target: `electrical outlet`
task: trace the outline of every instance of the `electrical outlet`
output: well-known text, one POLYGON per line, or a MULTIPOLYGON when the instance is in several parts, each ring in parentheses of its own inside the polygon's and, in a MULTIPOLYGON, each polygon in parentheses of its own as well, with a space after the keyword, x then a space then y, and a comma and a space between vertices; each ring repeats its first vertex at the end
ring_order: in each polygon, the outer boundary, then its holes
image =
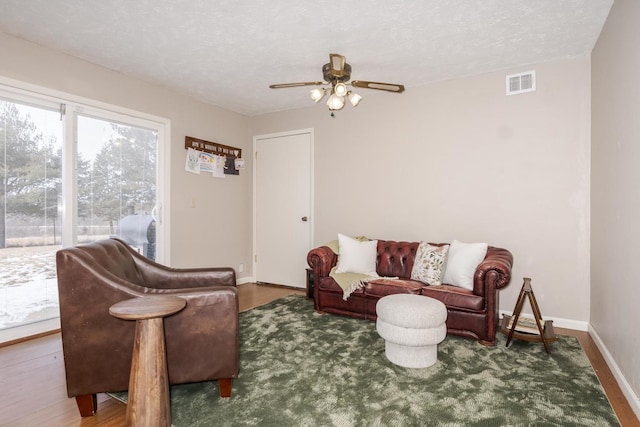
POLYGON ((239 265, 239 269, 238 269, 241 274, 244 270, 244 263, 240 263, 239 265))

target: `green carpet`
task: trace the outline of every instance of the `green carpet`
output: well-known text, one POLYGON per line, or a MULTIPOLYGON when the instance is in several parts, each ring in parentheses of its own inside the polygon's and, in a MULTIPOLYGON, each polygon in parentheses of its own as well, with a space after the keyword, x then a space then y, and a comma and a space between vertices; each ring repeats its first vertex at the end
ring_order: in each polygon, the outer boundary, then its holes
MULTIPOLYGON (((393 365, 384 357, 384 341, 377 335, 374 322, 314 313, 312 302, 299 296, 290 296, 240 314, 240 376, 234 381, 231 399, 220 399, 216 382, 181 385, 170 388, 173 426, 225 426, 248 425, 271 426, 615 426, 619 423, 593 370, 577 339, 563 336, 551 345, 552 355, 546 355, 543 344, 515 341, 506 349, 505 338, 501 333, 496 347, 485 347, 472 340, 449 336, 438 346, 438 362, 428 369, 408 369, 393 365)), ((117 397, 126 399, 126 392, 117 397)))

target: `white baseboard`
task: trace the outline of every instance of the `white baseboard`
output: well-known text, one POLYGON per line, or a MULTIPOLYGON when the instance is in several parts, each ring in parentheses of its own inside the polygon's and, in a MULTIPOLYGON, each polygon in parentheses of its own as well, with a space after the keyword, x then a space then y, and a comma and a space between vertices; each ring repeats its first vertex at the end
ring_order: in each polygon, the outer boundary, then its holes
POLYGON ((237 285, 243 285, 241 284, 251 283, 255 281, 253 277, 243 277, 236 280, 237 285))
POLYGON ((623 374, 602 340, 593 327, 589 325, 589 332, 614 376, 622 392, 626 398, 635 414, 640 420, 640 399, 635 393, 623 374))
MULTIPOLYGON (((576 330, 581 331, 588 331, 589 326, 588 322, 584 321, 578 321, 570 319, 559 318, 553 317, 548 317, 543 315, 544 320, 553 320, 553 326, 556 327, 576 330)), ((511 316, 513 311, 500 310, 499 313, 500 319, 504 314, 511 316)), ((522 311, 521 315, 525 317, 533 318, 533 314, 522 311)))

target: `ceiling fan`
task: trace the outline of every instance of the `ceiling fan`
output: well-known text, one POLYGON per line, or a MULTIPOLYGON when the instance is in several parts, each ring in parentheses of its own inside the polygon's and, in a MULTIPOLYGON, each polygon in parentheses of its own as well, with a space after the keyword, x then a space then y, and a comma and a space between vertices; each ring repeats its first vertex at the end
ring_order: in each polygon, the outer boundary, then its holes
POLYGON ((332 117, 334 110, 340 110, 345 106, 345 96, 354 107, 358 105, 362 97, 348 89, 347 85, 354 87, 387 91, 391 92, 400 93, 404 91, 404 86, 400 84, 357 80, 349 81, 351 77, 351 65, 346 62, 346 57, 339 54, 331 53, 329 62, 322 67, 323 77, 326 82, 318 81, 277 84, 269 85, 272 89, 306 86, 318 86, 325 85, 330 87, 324 88, 318 88, 311 90, 311 97, 316 103, 323 99, 326 94, 330 93, 327 103, 328 108, 332 111, 332 117))

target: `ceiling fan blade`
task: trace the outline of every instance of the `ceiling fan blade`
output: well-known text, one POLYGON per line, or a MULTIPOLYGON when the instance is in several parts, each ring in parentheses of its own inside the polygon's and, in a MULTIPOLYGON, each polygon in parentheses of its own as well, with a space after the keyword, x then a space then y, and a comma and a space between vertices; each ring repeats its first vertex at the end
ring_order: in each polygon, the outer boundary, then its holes
POLYGON ((325 83, 318 81, 313 81, 311 82, 303 82, 291 83, 277 84, 273 84, 268 87, 276 89, 279 88, 288 88, 293 87, 310 86, 321 85, 325 83))
POLYGON ((346 61, 346 57, 342 55, 331 53, 330 56, 330 65, 332 74, 338 77, 344 76, 344 72, 346 61))
POLYGON ((393 92, 400 93, 404 91, 404 86, 400 84, 388 83, 379 82, 363 81, 354 80, 350 84, 355 87, 366 88, 370 89, 383 90, 393 92))

